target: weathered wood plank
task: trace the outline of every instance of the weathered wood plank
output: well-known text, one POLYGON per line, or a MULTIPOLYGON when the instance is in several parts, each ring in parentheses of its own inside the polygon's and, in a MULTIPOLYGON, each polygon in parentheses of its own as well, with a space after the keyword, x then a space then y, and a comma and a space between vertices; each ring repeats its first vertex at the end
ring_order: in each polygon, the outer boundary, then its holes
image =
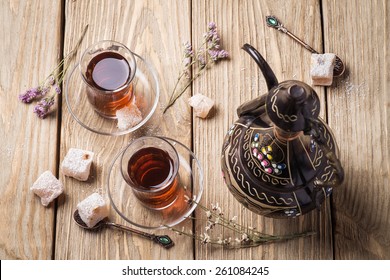
POLYGON ((345 172, 345 183, 334 192, 335 236, 335 259, 390 259, 390 208, 389 175, 390 171, 389 158, 390 139, 388 133, 390 124, 389 105, 389 50, 390 40, 388 35, 389 31, 389 17, 390 7, 388 1, 359 1, 323 1, 325 51, 334 52, 341 56, 347 65, 347 72, 344 77, 328 90, 328 120, 338 141, 345 172))
MULTIPOLYGON (((240 222, 246 225, 251 225, 268 234, 285 234, 313 230, 318 232, 315 237, 291 241, 249 249, 231 251, 216 247, 196 246, 196 258, 201 259, 333 259, 332 248, 330 208, 324 206, 320 214, 315 211, 302 217, 289 220, 278 220, 261 217, 240 206, 227 189, 220 174, 220 156, 224 136, 231 124, 237 119, 236 108, 240 104, 267 92, 266 85, 261 73, 254 62, 241 48, 244 43, 251 43, 265 57, 280 81, 291 79, 301 80, 310 83, 309 73, 310 67, 310 53, 285 35, 267 27, 265 23, 265 15, 275 15, 293 32, 319 50, 322 46, 321 19, 319 1, 308 1, 304 3, 297 1, 194 1, 192 6, 193 10, 193 41, 198 46, 209 21, 215 21, 222 37, 222 46, 231 53, 231 59, 215 66, 195 82, 192 93, 202 93, 216 101, 217 113, 213 118, 206 120, 194 119, 194 148, 204 166, 205 174, 205 193, 202 203, 206 205, 218 202, 225 211, 225 216, 238 216, 240 222)), ((200 221, 196 227, 198 233, 203 233, 205 224, 200 221)), ((323 88, 315 88, 323 101, 324 93, 323 88)))
POLYGON ((0 142, 0 162, 1 166, 0 179, 0 208, 2 220, 2 225, 0 229, 0 259, 50 259, 52 255, 52 248, 54 225, 54 203, 46 208, 41 205, 39 198, 28 189, 43 171, 50 170, 56 175, 57 132, 57 110, 46 119, 41 121, 33 112, 34 104, 26 105, 18 101, 18 94, 29 88, 38 86, 57 64, 60 58, 61 30, 61 1, 0 1, 0 52, 2 68, 0 72, 0 132, 2 136, 0 142))
MULTIPOLYGON (((115 154, 135 137, 143 135, 164 135, 178 140, 187 145, 191 145, 191 121, 189 108, 170 110, 162 116, 162 108, 166 103, 173 88, 181 61, 181 42, 190 38, 190 10, 188 1, 66 1, 65 51, 70 51, 85 24, 89 23, 89 30, 81 48, 84 49, 89 45, 103 39, 112 39, 123 43, 136 53, 148 59, 155 67, 159 76, 161 91, 160 104, 156 113, 144 129, 132 135, 117 137, 102 136, 88 131, 82 127, 73 120, 64 103, 63 110, 61 141, 61 161, 70 147, 75 147, 90 150, 96 153, 93 168, 93 177, 85 183, 81 183, 73 179, 65 177, 61 174, 61 179, 65 182, 67 195, 58 208, 57 225, 57 238, 55 254, 56 259, 193 259, 192 240, 182 236, 174 236, 173 232, 161 231, 157 233, 167 232, 174 238, 177 245, 169 251, 161 248, 148 240, 118 231, 107 229, 96 233, 83 230, 77 227, 71 218, 72 211, 76 208, 77 203, 96 190, 106 195, 106 179, 108 168, 115 154)), ((110 219, 122 223, 126 223, 111 208, 110 219)), ((174 106, 180 107, 181 100, 174 106)))

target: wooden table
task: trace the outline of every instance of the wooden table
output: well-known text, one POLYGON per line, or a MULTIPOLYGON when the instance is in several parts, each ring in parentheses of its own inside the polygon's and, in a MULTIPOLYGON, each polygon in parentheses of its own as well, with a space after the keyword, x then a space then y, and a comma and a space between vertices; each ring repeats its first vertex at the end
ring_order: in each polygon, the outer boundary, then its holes
MULTIPOLYGON (((0 165, 0 205, 2 224, 0 231, 0 259, 386 259, 390 259, 389 112, 389 18, 390 6, 387 0, 364 1, 360 0, 254 1, 156 1, 51 1, 0 0, 0 51, 1 61, 0 84, 0 165), (321 115, 331 127, 338 142, 345 171, 345 181, 321 209, 295 219, 279 220, 261 217, 246 210, 235 200, 226 187, 220 174, 220 154, 224 136, 230 126, 237 118, 236 106, 266 92, 265 82, 255 63, 240 47, 246 42, 256 47, 268 61, 279 80, 296 79, 310 83, 310 53, 287 36, 265 25, 265 15, 276 15, 290 30, 319 51, 338 53, 347 64, 347 73, 330 87, 314 87, 321 99, 321 115), (72 220, 72 213, 78 202, 94 191, 105 192, 105 176, 113 155, 133 139, 145 134, 169 136, 191 147, 201 162, 205 177, 205 188, 201 203, 205 205, 218 202, 228 216, 236 215, 241 223, 251 225, 268 234, 284 234, 313 230, 317 232, 315 236, 248 249, 232 250, 203 245, 185 236, 177 236, 166 230, 156 232, 171 234, 177 245, 170 250, 163 249, 142 238, 118 231, 104 230, 97 233, 80 229, 72 220), (98 40, 111 39, 124 43, 136 53, 148 58, 158 72, 161 91, 158 109, 145 130, 128 135, 115 137, 100 136, 83 128, 71 117, 63 97, 59 96, 54 112, 42 121, 32 113, 33 106, 20 103, 17 94, 39 83, 74 45, 86 24, 89 29, 81 45, 81 51, 98 40), (182 42, 189 40, 195 47, 199 46, 209 21, 216 22, 225 49, 229 51, 231 58, 207 70, 186 92, 166 114, 161 114, 175 83, 182 59, 182 42), (71 146, 95 152, 91 178, 85 183, 64 176, 59 169, 61 161, 71 146), (29 189, 42 172, 50 169, 64 184, 66 193, 46 209, 29 189), (186 99, 199 92, 216 101, 216 115, 205 120, 194 117, 186 99)), ((188 221, 179 226, 202 234, 205 225, 203 221, 188 221)), ((120 223, 126 223, 112 210, 109 218, 120 223)), ((196 215, 203 215, 198 209, 196 215)))

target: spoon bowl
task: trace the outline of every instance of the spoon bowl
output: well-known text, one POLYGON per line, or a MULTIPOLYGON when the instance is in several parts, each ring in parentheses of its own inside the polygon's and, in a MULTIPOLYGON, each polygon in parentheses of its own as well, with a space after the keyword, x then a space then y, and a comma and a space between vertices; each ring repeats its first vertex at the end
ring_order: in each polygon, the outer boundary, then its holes
POLYGON ((339 77, 344 74, 345 68, 345 66, 342 60, 336 55, 335 65, 333 71, 333 76, 335 77, 339 77))
POLYGON ((76 223, 76 224, 82 228, 89 230, 97 230, 103 227, 103 226, 116 228, 124 231, 133 233, 145 238, 149 239, 167 249, 168 249, 174 246, 174 243, 172 239, 167 235, 158 235, 152 234, 145 232, 132 228, 112 222, 109 221, 105 219, 100 221, 96 225, 92 227, 88 227, 84 221, 81 218, 77 209, 76 209, 73 214, 73 219, 76 223))

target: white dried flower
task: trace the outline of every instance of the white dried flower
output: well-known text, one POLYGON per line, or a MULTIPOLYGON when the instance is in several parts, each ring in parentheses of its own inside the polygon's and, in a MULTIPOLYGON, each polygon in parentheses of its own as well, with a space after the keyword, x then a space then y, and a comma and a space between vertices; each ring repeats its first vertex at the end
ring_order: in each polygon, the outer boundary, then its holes
POLYGON ((227 238, 226 237, 223 241, 224 246, 225 245, 229 245, 231 242, 231 237, 227 238))
POLYGON ((211 203, 212 209, 213 211, 217 212, 218 215, 223 215, 222 210, 218 203, 214 204, 216 205, 212 204, 211 203))
POLYGON ((205 232, 203 235, 203 238, 201 242, 202 244, 206 244, 211 242, 211 239, 209 235, 205 232))
POLYGON ((237 216, 233 216, 230 220, 230 222, 234 222, 239 218, 237 216))

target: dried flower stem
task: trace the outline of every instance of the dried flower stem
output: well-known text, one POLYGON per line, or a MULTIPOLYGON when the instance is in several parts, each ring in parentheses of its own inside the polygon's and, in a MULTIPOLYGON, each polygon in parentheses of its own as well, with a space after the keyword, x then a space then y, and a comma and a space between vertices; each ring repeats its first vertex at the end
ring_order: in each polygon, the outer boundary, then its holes
POLYGON ((180 235, 184 235, 192 238, 195 240, 199 241, 203 244, 210 244, 222 246, 229 249, 246 248, 259 246, 264 244, 285 241, 293 239, 311 236, 315 234, 315 232, 306 232, 295 234, 278 236, 267 234, 260 232, 255 229, 248 226, 243 226, 235 222, 234 218, 230 219, 225 218, 221 208, 216 204, 210 209, 190 199, 189 203, 196 203, 199 208, 205 213, 206 213, 207 219, 189 217, 187 218, 200 221, 204 221, 207 223, 206 230, 204 233, 199 235, 172 228, 169 229, 180 235), (206 232, 213 229, 213 228, 218 225, 239 235, 240 237, 233 240, 231 237, 227 238, 223 238, 220 235, 217 239, 213 238, 208 234, 206 232))
POLYGON ((57 65, 47 77, 40 83, 38 87, 29 89, 19 96, 20 101, 24 103, 30 103, 36 99, 41 99, 34 108, 34 112, 41 118, 45 118, 48 114, 52 105, 54 105, 55 95, 61 93, 61 85, 70 65, 68 62, 74 58, 85 35, 89 25, 86 25, 84 29, 82 34, 74 47, 57 65), (55 92, 51 96, 45 97, 51 90, 53 86, 55 88, 55 92))
MULTIPOLYGON (((166 107, 163 112, 164 113, 168 110, 183 93, 187 90, 187 88, 191 86, 193 81, 201 75, 205 70, 208 66, 210 64, 206 64, 206 66, 196 73, 183 88, 176 96, 172 95, 166 107)), ((195 63, 196 61, 192 62, 195 63)), ((184 74, 181 75, 184 76, 184 74)), ((175 87, 176 89, 176 86, 175 87)))
POLYGON ((198 78, 201 74, 213 64, 220 60, 228 57, 228 53, 224 50, 220 48, 219 41, 220 43, 220 38, 217 32, 215 23, 210 22, 208 26, 208 32, 204 34, 204 39, 201 45, 198 49, 198 51, 194 54, 192 47, 189 43, 184 43, 184 53, 183 57, 184 67, 181 72, 180 72, 173 90, 167 105, 163 111, 164 114, 175 102, 192 84, 194 80, 198 78), (177 93, 176 92, 178 86, 186 75, 188 77, 189 81, 185 83, 181 90, 177 93), (189 72, 190 70, 194 70, 196 69, 198 70, 196 74, 190 77, 189 72))

